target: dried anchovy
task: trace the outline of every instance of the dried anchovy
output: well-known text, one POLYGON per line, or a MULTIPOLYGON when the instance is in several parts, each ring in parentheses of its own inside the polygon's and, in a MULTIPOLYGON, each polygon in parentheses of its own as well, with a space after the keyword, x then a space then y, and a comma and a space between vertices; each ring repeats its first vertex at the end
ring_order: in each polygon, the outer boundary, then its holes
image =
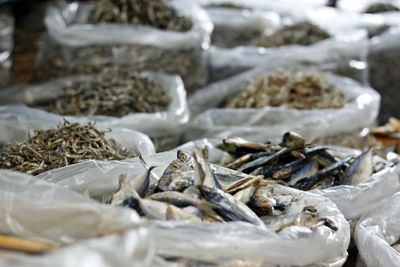
POLYGON ((33 137, 26 142, 6 144, 2 151, 0 151, 0 169, 9 169, 35 175, 54 169, 63 167, 77 163, 84 160, 120 160, 136 156, 136 153, 128 152, 127 149, 119 147, 113 139, 107 139, 104 132, 100 131, 91 123, 83 125, 76 123, 70 123, 64 120, 56 129, 42 130, 36 130, 33 137))
POLYGON ((222 8, 226 8, 242 10, 247 9, 247 7, 243 5, 238 4, 227 1, 225 2, 223 2, 210 4, 206 7, 211 8, 215 7, 222 8))
POLYGON ((393 11, 400 11, 400 9, 394 5, 390 3, 373 3, 375 4, 371 4, 365 11, 365 13, 369 13, 371 14, 388 12, 393 11))
POLYGON ((180 75, 185 83, 186 89, 203 85, 207 76, 207 70, 203 50, 193 48, 187 49, 169 50, 150 46, 128 45, 118 45, 74 47, 68 47, 59 45, 48 37, 43 44, 45 45, 41 50, 35 71, 35 80, 39 81, 57 77, 61 77, 78 74, 88 74, 99 73, 102 69, 117 65, 121 68, 129 68, 136 71, 151 70, 180 75))
POLYGON ((162 88, 160 84, 147 77, 143 76, 139 73, 132 73, 127 70, 121 68, 117 69, 114 68, 105 72, 93 80, 77 81, 64 88, 64 95, 55 101, 48 104, 44 108, 51 112, 63 115, 105 115, 121 117, 131 113, 137 112, 152 113, 166 110, 171 100, 170 98, 162 88))
POLYGON ((275 71, 274 73, 259 78, 252 83, 244 90, 239 94, 229 98, 223 106, 227 108, 261 108, 267 106, 283 106, 288 108, 305 109, 313 109, 340 108, 344 106, 346 102, 346 98, 344 94, 320 76, 316 74, 299 71, 275 71))
POLYGON ((173 31, 184 32, 190 30, 192 27, 192 21, 187 17, 179 15, 177 11, 165 0, 99 0, 94 9, 89 16, 88 22, 93 24, 106 23, 123 23, 137 25, 147 25, 161 29, 173 31))
POLYGON ((303 21, 292 25, 286 26, 274 33, 270 35, 265 35, 255 38, 251 43, 252 45, 266 47, 277 47, 285 45, 291 45, 295 44, 307 46, 316 43, 325 39, 330 38, 329 33, 315 25, 307 21, 303 21))

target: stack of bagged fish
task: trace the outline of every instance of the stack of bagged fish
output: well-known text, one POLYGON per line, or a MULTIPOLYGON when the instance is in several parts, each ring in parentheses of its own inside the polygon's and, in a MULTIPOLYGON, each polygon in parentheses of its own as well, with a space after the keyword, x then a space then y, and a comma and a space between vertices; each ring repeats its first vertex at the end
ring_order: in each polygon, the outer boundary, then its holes
POLYGON ((295 208, 304 204, 301 199, 289 194, 279 194, 274 191, 276 184, 264 179, 262 175, 250 176, 237 172, 215 171, 208 161, 208 149, 196 147, 194 153, 183 150, 177 150, 177 158, 171 162, 159 178, 152 172, 154 166, 149 167, 142 159, 142 163, 148 170, 141 176, 126 183, 124 175, 120 177, 120 188, 111 198, 104 201, 116 205, 121 205, 130 207, 146 218, 160 220, 200 222, 221 222, 238 221, 251 223, 263 229, 279 232, 286 227, 297 225, 307 227, 311 229, 324 225, 337 232, 337 225, 330 219, 319 215, 318 209, 313 206, 304 206, 300 212, 295 208))
POLYGON ((292 132, 288 132, 283 135, 282 140, 279 144, 270 142, 262 143, 256 143, 245 140, 241 138, 225 138, 218 148, 228 153, 230 157, 222 159, 224 165, 229 168, 251 175, 263 177, 264 181, 271 183, 276 183, 302 190, 323 189, 339 185, 356 185, 376 172, 383 166, 374 166, 372 159, 372 149, 363 152, 357 156, 351 156, 343 158, 335 157, 330 148, 306 143, 305 139, 296 133, 292 132))

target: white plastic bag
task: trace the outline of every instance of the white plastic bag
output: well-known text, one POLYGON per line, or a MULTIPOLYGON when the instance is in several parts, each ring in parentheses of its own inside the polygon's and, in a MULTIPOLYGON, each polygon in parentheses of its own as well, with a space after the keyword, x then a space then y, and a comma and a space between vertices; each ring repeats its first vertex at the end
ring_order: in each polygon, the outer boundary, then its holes
POLYGON ((10 14, 6 12, 0 11, 0 88, 8 84, 10 80, 10 74, 12 62, 13 36, 14 32, 14 23, 13 19, 10 14))
POLYGON ((102 66, 111 64, 126 65, 143 70, 158 70, 181 75, 186 84, 190 88, 204 84, 207 79, 207 73, 204 50, 208 48, 210 36, 213 26, 206 12, 192 1, 180 0, 172 0, 172 4, 180 13, 189 17, 193 23, 193 27, 188 32, 176 32, 161 30, 145 26, 141 26, 114 24, 91 25, 86 23, 89 12, 93 8, 93 4, 76 3, 50 8, 45 16, 45 23, 50 37, 40 51, 37 62, 39 78, 51 77, 80 72, 88 71, 93 73, 102 66), (182 56, 182 60, 177 59, 182 56))
MULTIPOLYGON (((373 158, 374 164, 383 164, 384 168, 378 172, 373 174, 362 182, 357 185, 341 185, 321 190, 313 190, 309 192, 325 197, 334 202, 346 219, 356 221, 364 214, 369 212, 376 208, 381 202, 386 200, 400 190, 400 177, 398 171, 397 166, 392 166, 392 163, 376 156, 373 158)), ((201 139, 189 142, 178 148, 192 150, 196 145, 208 147, 210 152, 210 160, 213 162, 219 162, 226 153, 215 147, 223 141, 219 138, 214 138, 210 139, 201 139)), ((334 151, 338 152, 342 156, 358 154, 361 151, 343 147, 334 147, 334 151)), ((262 142, 268 141, 266 137, 262 142)))
POLYGON ((379 94, 372 89, 349 79, 331 74, 326 74, 327 80, 341 90, 350 101, 343 108, 335 109, 327 109, 301 110, 278 107, 265 107, 261 109, 231 109, 219 108, 222 103, 230 96, 237 94, 244 89, 249 82, 262 75, 270 73, 277 68, 292 69, 307 69, 301 68, 293 62, 276 60, 266 65, 222 81, 210 85, 199 90, 189 100, 189 105, 193 119, 189 124, 185 133, 185 140, 193 140, 205 137, 211 137, 242 136, 255 141, 263 141, 269 138, 280 137, 285 132, 291 130, 297 131, 309 140, 313 140, 316 138, 354 131, 372 124, 378 115, 380 99, 379 94))
MULTIPOLYGON (((315 263, 319 266, 340 266, 344 261, 347 255, 346 250, 350 239, 349 225, 343 216, 332 202, 323 197, 280 186, 276 186, 274 193, 295 195, 302 201, 292 209, 300 211, 306 206, 312 205, 320 212, 320 216, 332 219, 339 230, 335 232, 324 226, 311 230, 307 228, 295 226, 289 227, 278 233, 262 230, 254 226, 245 223, 203 224, 192 224, 185 222, 159 222, 142 220, 142 226, 148 229, 149 234, 155 243, 157 252, 164 256, 174 256, 209 262, 222 262, 233 259, 248 259, 263 262, 268 266, 287 265, 302 266, 315 263), (286 251, 291 251, 290 256, 286 251)), ((120 162, 85 162, 62 169, 45 173, 36 178, 51 182, 76 191, 88 191, 92 197, 98 197, 115 192, 118 187, 118 175, 127 173, 127 180, 133 179, 144 171, 143 167, 137 158, 120 162)), ((154 170, 160 175, 166 167, 176 156, 176 152, 165 152, 143 158, 149 166, 160 166, 154 170)))
POLYGON ((271 30, 280 24, 280 17, 276 13, 257 10, 245 10, 216 7, 209 7, 206 9, 214 24, 214 28, 211 39, 214 46, 233 47, 240 45, 249 43, 250 40, 260 35, 266 30, 271 30))
MULTIPOLYGON (((27 137, 28 131, 33 128, 37 128, 41 129, 55 126, 61 121, 65 119, 71 122, 79 122, 84 123, 89 121, 96 122, 96 126, 103 129, 125 128, 144 132, 157 141, 159 139, 163 142, 163 138, 170 138, 172 134, 172 141, 164 145, 172 147, 176 146, 180 138, 179 126, 188 121, 189 115, 186 100, 186 93, 181 79, 177 76, 166 75, 157 73, 143 73, 143 75, 149 76, 162 85, 162 87, 171 98, 171 102, 166 111, 153 113, 132 113, 120 118, 107 116, 61 116, 38 109, 25 106, 16 106, 22 104, 33 105, 41 101, 50 101, 62 94, 64 86, 70 84, 74 81, 82 79, 90 79, 90 76, 84 76, 70 77, 34 85, 27 85, 10 87, 0 91, 0 105, 5 105, 0 107, 0 143, 15 140, 20 140, 27 137)), ((155 143, 156 147, 160 148, 160 143, 155 143)))
POLYGON ((362 217, 356 228, 355 239, 361 258, 368 266, 379 267, 394 267, 399 266, 400 260, 400 253, 394 250, 391 245, 400 239, 400 193, 396 193, 393 197, 386 201, 372 212, 362 217))

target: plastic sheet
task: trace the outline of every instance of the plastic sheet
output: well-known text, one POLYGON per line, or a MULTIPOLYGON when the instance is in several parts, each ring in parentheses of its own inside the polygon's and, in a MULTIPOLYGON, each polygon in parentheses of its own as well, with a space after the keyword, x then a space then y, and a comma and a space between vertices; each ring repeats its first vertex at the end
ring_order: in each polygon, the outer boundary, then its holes
POLYGON ((46 16, 45 21, 49 36, 39 53, 37 61, 37 75, 40 79, 68 74, 94 73, 100 68, 111 64, 126 65, 142 70, 158 70, 181 75, 188 89, 204 84, 207 79, 207 65, 204 51, 209 47, 210 37, 213 26, 206 12, 197 5, 190 1, 180 0, 175 0, 171 2, 179 12, 191 18, 193 23, 192 29, 186 32, 176 32, 160 30, 146 26, 136 26, 116 24, 91 25, 85 23, 90 10, 93 8, 93 4, 74 3, 49 9, 46 16))
MULTIPOLYGON (((104 116, 62 116, 51 113, 35 108, 24 106, 20 104, 33 105, 36 103, 51 101, 59 96, 62 92, 64 86, 70 84, 74 81, 82 79, 90 79, 91 76, 87 76, 71 77, 34 85, 27 85, 10 87, 0 91, 0 105, 5 105, 0 107, 0 142, 7 142, 15 140, 22 140, 26 138, 30 129, 35 128, 41 129, 55 126, 61 121, 65 119, 71 122, 79 122, 83 123, 89 121, 96 122, 97 127, 103 129, 126 128, 144 132, 157 141, 156 146, 159 149, 161 144, 167 147, 174 146, 180 138, 180 134, 177 127, 187 121, 189 117, 189 113, 186 101, 186 93, 181 79, 177 76, 173 76, 155 73, 144 73, 144 75, 148 75, 161 84, 171 99, 171 103, 166 111, 154 113, 133 113, 120 118, 104 116), (172 141, 166 142, 163 138, 171 138, 172 134, 172 141)), ((148 140, 144 142, 145 137, 141 136, 139 141, 149 144, 148 140)), ((136 142, 133 138, 129 142, 136 142)), ((128 141, 125 137, 124 140, 128 141)))
POLYGON ((12 62, 12 58, 11 58, 13 46, 14 23, 13 19, 9 13, 0 10, 0 88, 8 84, 10 80, 10 74, 12 62))
MULTIPOLYGON (((392 163, 376 156, 373 159, 375 164, 382 164, 385 166, 381 171, 375 173, 357 185, 342 185, 329 188, 322 190, 313 190, 309 192, 326 197, 334 202, 346 219, 356 221, 364 214, 370 212, 394 194, 400 190, 400 178, 397 166, 392 166, 392 163)), ((210 160, 214 162, 220 162, 221 159, 226 153, 216 148, 217 144, 221 143, 221 138, 213 138, 211 139, 201 139, 189 142, 179 147, 180 148, 189 150, 193 149, 195 145, 206 146, 210 149, 210 160)), ((338 151, 339 155, 353 155, 361 152, 358 150, 342 147, 335 147, 334 151, 338 151)), ((266 137, 263 141, 267 141, 266 137)))
POLYGON ((350 101, 342 108, 337 109, 303 110, 290 109, 279 107, 265 107, 261 109, 228 109, 219 107, 229 96, 237 94, 244 89, 250 81, 262 75, 267 74, 278 68, 289 69, 311 69, 294 63, 290 61, 281 61, 277 60, 266 65, 211 85, 203 88, 194 94, 189 100, 189 105, 193 119, 185 133, 185 140, 193 140, 205 137, 211 137, 242 136, 255 141, 263 141, 268 138, 280 137, 285 132, 291 130, 297 131, 309 140, 314 140, 315 138, 329 136, 352 131, 371 125, 378 115, 380 97, 377 92, 352 80, 331 74, 326 74, 326 78, 347 96, 350 101))
POLYGON ((362 217, 356 228, 355 239, 358 249, 362 259, 368 266, 381 267, 392 267, 399 266, 400 258, 400 254, 391 247, 391 245, 400 239, 400 193, 397 193, 388 200, 383 203, 372 212, 362 217))
MULTIPOLYGON (((307 228, 295 226, 289 227, 278 233, 260 229, 252 225, 243 223, 205 224, 193 224, 182 222, 166 222, 142 221, 141 225, 147 229, 156 246, 157 253, 164 256, 174 256, 209 262, 221 262, 234 259, 249 259, 263 262, 269 266, 282 265, 296 265, 319 264, 318 266, 340 266, 344 261, 347 254, 346 250, 349 242, 350 235, 348 223, 333 203, 323 197, 277 185, 273 192, 278 193, 293 195, 300 199, 299 204, 292 207, 293 211, 300 211, 306 206, 312 205, 318 209, 321 217, 327 217, 334 221, 339 230, 335 232, 324 226, 311 230, 307 228), (293 251, 293 255, 288 256, 287 251, 293 251)), ((91 197, 98 197, 115 192, 118 187, 118 174, 127 174, 128 181, 144 171, 143 167, 137 158, 120 162, 85 162, 62 169, 45 173, 36 178, 55 183, 72 190, 89 192, 91 197)), ((164 152, 144 158, 148 165, 159 166, 155 169, 156 173, 161 174, 165 168, 176 156, 176 152, 164 152)))

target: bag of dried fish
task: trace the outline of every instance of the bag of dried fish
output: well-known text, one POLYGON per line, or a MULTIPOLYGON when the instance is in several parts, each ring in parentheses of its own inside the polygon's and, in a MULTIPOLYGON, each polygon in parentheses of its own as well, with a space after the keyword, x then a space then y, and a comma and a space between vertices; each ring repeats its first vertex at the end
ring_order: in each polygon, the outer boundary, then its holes
POLYGON ((13 38, 14 28, 14 23, 13 19, 9 13, 1 9, 0 10, 0 88, 8 84, 10 80, 10 76, 12 61, 13 38))
POLYGON ((301 136, 293 132, 286 132, 279 141, 273 142, 269 141, 255 142, 236 137, 222 139, 203 139, 187 143, 178 148, 190 150, 197 145, 207 145, 210 149, 210 158, 226 167, 252 175, 261 175, 267 182, 280 184, 302 190, 312 190, 311 192, 324 196, 333 201, 348 220, 357 220, 360 216, 373 210, 380 201, 387 199, 400 190, 400 181, 395 164, 380 157, 374 156, 371 149, 363 151, 342 147, 319 146, 310 143, 301 136))
POLYGON ((369 266, 384 267, 394 267, 399 265, 400 259, 400 206, 400 193, 396 193, 392 198, 383 202, 372 212, 362 217, 356 228, 355 239, 361 259, 369 266))
POLYGON ((54 184, 41 181, 29 175, 4 170, 0 170, 0 254, 0 266, 50 267, 55 265, 59 266, 72 267, 92 265, 94 256, 96 260, 96 266, 102 267, 125 266, 136 264, 140 266, 147 266, 154 256, 154 250, 146 230, 140 226, 139 218, 136 213, 130 210, 102 204, 87 197, 54 184))
POLYGON ((61 171, 50 172, 37 177, 46 181, 51 181, 73 190, 87 193, 92 197, 114 205, 121 205, 134 209, 143 216, 142 225, 151 233, 156 249, 163 257, 186 258, 213 263, 236 259, 249 260, 261 263, 290 265, 325 264, 344 260, 349 240, 349 225, 332 202, 322 197, 274 184, 263 184, 259 177, 247 177, 240 173, 209 164, 207 150, 196 147, 193 152, 181 150, 172 152, 167 152, 145 157, 141 160, 135 159, 119 162, 102 162, 98 165, 86 162, 79 166, 73 165, 61 171), (302 257, 282 255, 278 252, 284 248, 301 248, 302 257), (102 173, 103 178, 98 179, 98 173, 102 173), (322 252, 329 248, 329 255, 322 252), (213 251, 209 250, 211 244, 213 251))
MULTIPOLYGON (((0 169, 8 169, 34 175, 55 169, 61 168, 87 160, 122 160, 140 155, 139 147, 131 147, 125 148, 120 145, 125 142, 123 138, 119 138, 120 144, 106 136, 106 132, 100 130, 92 123, 87 124, 71 123, 65 120, 54 129, 38 130, 34 130, 32 135, 26 141, 18 143, 14 142, 8 143, 0 150, 0 169)), ((132 131, 126 131, 120 130, 121 134, 117 130, 113 135, 119 135, 126 138, 128 134, 130 139, 135 135, 140 137, 149 144, 151 143, 147 136, 141 135, 132 131)), ((154 148, 150 146, 147 152, 154 152, 154 148)), ((138 145, 141 142, 136 141, 138 145)))
POLYGON ((182 80, 177 76, 173 76, 156 73, 141 73, 131 72, 127 69, 113 68, 99 75, 79 76, 69 77, 38 84, 13 86, 0 91, 0 105, 6 105, 0 107, 0 143, 26 139, 29 130, 33 128, 42 129, 55 126, 64 119, 73 122, 85 122, 90 121, 95 122, 98 127, 105 129, 114 127, 132 129, 148 134, 156 143, 157 150, 167 149, 176 146, 180 139, 178 126, 188 121, 188 112, 185 92, 182 80), (18 104, 24 104, 28 106, 14 106, 18 104))
POLYGON ((372 89, 347 78, 319 71, 312 68, 293 64, 293 62, 281 62, 277 61, 222 81, 214 83, 201 89, 189 98, 189 105, 193 118, 185 132, 185 139, 189 141, 205 137, 245 136, 251 140, 262 141, 268 138, 278 138, 285 132, 291 130, 299 132, 310 140, 320 137, 349 132, 371 125, 377 117, 380 99, 379 94, 372 89), (296 87, 284 88, 288 84, 285 77, 290 77, 292 74, 299 83, 296 87), (236 96, 236 100, 231 100, 233 105, 226 108, 227 101, 236 96), (282 75, 273 74, 277 69, 283 71, 282 75), (272 82, 270 86, 269 81, 270 74, 272 82))
POLYGON ((275 28, 279 25, 280 21, 278 14, 271 12, 247 9, 235 9, 227 7, 218 7, 213 6, 207 7, 207 11, 214 25, 214 29, 211 38, 211 43, 216 46, 223 47, 234 47, 248 44, 253 39, 262 34, 266 30, 271 30, 275 28))
POLYGON ((115 65, 127 66, 140 71, 145 70, 153 70, 181 75, 189 91, 205 83, 207 79, 207 69, 205 49, 209 47, 209 41, 212 28, 212 24, 206 12, 193 2, 183 0, 131 1, 117 1, 103 0, 96 3, 73 3, 54 7, 49 9, 45 19, 48 35, 45 39, 38 55, 36 75, 38 79, 47 79, 51 77, 62 77, 69 74, 82 74, 95 73, 103 67, 115 65))

